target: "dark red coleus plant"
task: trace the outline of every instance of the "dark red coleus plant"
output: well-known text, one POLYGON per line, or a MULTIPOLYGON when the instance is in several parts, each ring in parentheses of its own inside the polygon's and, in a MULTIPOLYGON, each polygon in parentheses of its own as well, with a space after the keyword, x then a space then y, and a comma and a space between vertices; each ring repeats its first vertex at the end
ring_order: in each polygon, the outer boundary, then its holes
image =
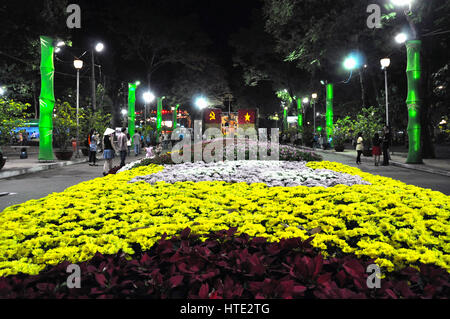
POLYGON ((148 251, 139 252, 132 256, 127 256, 123 253, 107 256, 97 253, 91 260, 79 264, 81 271, 81 288, 68 288, 66 282, 68 261, 49 268, 37 276, 19 275, 0 278, 0 298, 174 298, 209 299, 321 298, 448 298, 450 292, 449 275, 447 271, 433 265, 421 265, 420 271, 410 268, 388 274, 381 282, 381 288, 369 289, 366 283, 368 275, 366 271, 368 265, 374 262, 370 260, 362 260, 350 255, 325 259, 318 251, 310 245, 310 239, 304 242, 298 238, 281 240, 277 243, 268 243, 265 238, 251 238, 245 234, 235 236, 237 228, 213 233, 203 242, 186 228, 178 238, 168 239, 164 237, 148 251))

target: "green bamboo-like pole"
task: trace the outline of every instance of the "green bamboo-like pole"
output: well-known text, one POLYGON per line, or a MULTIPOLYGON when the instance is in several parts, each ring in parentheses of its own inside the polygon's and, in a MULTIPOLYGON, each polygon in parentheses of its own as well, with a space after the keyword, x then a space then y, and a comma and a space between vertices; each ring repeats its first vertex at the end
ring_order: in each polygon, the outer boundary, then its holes
POLYGON ((157 119, 156 124, 157 132, 157 136, 156 140, 158 144, 160 142, 159 138, 162 130, 162 100, 165 98, 163 97, 161 98, 157 98, 157 119))
POLYGON ((420 120, 420 85, 421 73, 420 58, 421 40, 411 40, 406 42, 407 56, 407 70, 406 70, 408 85, 408 91, 406 103, 408 110, 408 126, 407 128, 409 140, 409 147, 408 156, 406 162, 412 164, 422 163, 421 127, 420 120))
POLYGON ((300 132, 302 130, 303 126, 303 118, 302 103, 301 99, 297 99, 297 104, 298 122, 298 131, 300 132))
POLYGON ((326 127, 327 141, 333 132, 333 107, 334 89, 333 84, 327 84, 326 89, 326 127))
POLYGON ((54 41, 52 38, 45 36, 40 36, 41 48, 41 62, 40 66, 41 76, 41 90, 39 99, 40 107, 39 132, 40 136, 38 161, 51 161, 55 159, 54 156, 52 143, 53 129, 53 112, 55 103, 54 90, 54 64, 53 60, 54 52, 54 41))
POLYGON ((175 130, 177 126, 177 111, 180 105, 178 103, 174 109, 173 114, 173 130, 175 130))
POLYGON ((288 130, 287 112, 287 107, 283 107, 283 130, 286 131, 288 130))
POLYGON ((132 138, 133 134, 134 136, 135 130, 135 116, 136 118, 135 111, 136 92, 137 84, 135 83, 129 83, 128 88, 129 86, 128 97, 128 132, 132 138))

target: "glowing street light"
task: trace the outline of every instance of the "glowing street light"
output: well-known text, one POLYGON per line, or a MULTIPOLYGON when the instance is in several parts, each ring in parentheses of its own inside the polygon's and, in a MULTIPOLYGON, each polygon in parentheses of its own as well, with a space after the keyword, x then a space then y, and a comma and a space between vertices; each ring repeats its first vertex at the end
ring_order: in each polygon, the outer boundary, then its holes
POLYGON ((302 102, 305 104, 309 103, 309 99, 310 98, 306 97, 304 98, 303 98, 302 102))
POLYGON ((346 70, 353 70, 357 68, 358 66, 358 61, 352 56, 345 58, 343 65, 346 70))
POLYGON ((145 102, 146 103, 150 103, 154 101, 155 97, 155 96, 152 92, 148 91, 143 94, 143 98, 145 102))
POLYGON ((411 6, 412 2, 412 0, 391 0, 391 3, 396 6, 398 7, 411 6))
POLYGON ((4 87, 0 87, 0 96, 4 95, 6 93, 6 89, 4 87))
POLYGON ((102 52, 104 48, 104 44, 102 43, 97 43, 95 47, 95 50, 98 52, 102 52))
POLYGON ((208 105, 208 104, 207 100, 203 97, 200 97, 196 99, 195 104, 196 106, 202 110, 203 109, 207 107, 208 105))
POLYGON ((400 33, 396 35, 395 40, 397 43, 401 44, 405 43, 408 39, 408 37, 406 33, 400 33))

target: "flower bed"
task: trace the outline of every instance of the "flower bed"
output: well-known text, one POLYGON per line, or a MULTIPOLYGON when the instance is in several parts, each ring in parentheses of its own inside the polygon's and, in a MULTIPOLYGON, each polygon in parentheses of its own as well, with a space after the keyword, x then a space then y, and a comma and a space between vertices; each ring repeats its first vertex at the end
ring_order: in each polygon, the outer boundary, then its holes
POLYGON ((383 275, 379 289, 370 289, 367 285, 367 266, 374 261, 368 260, 363 261, 350 255, 326 259, 306 242, 296 239, 281 240, 277 243, 268 243, 265 238, 250 239, 248 235, 234 236, 235 229, 211 234, 203 241, 191 235, 189 229, 185 229, 181 234, 180 238, 162 239, 150 250, 145 252, 136 252, 131 258, 122 253, 106 256, 97 253, 93 258, 86 262, 80 263, 81 287, 77 289, 69 289, 66 283, 68 262, 55 266, 36 276, 11 276, 0 279, 0 298, 180 298, 201 299, 244 298, 385 298, 447 298, 450 291, 450 285, 447 272, 435 266, 421 265, 420 272, 412 268, 407 268, 397 272, 383 275))
POLYGON ((335 186, 340 184, 349 186, 359 184, 367 185, 371 183, 362 180, 359 176, 336 172, 331 170, 315 170, 307 167, 305 162, 260 161, 225 161, 227 162, 210 163, 206 164, 202 162, 190 163, 184 163, 176 165, 167 165, 161 172, 145 176, 138 176, 130 181, 135 182, 144 181, 151 184, 161 181, 170 183, 181 182, 223 181, 229 183, 237 183, 244 182, 249 184, 258 183, 263 183, 270 187, 275 186, 287 186, 291 187, 303 185, 310 187, 318 186, 329 187, 335 186))
POLYGON ((418 267, 422 264, 433 264, 450 272, 449 243, 449 225, 450 197, 441 193, 405 184, 389 178, 363 173, 358 169, 335 163, 325 162, 311 162, 306 165, 313 169, 327 169, 360 177, 372 185, 363 185, 324 187, 269 187, 263 184, 227 183, 222 181, 200 182, 180 182, 174 183, 158 182, 153 185, 143 182, 127 183, 135 177, 160 172, 164 167, 153 165, 142 167, 81 183, 69 188, 65 192, 51 194, 44 198, 9 207, 0 214, 0 277, 21 273, 38 274, 49 265, 56 265, 66 260, 75 263, 90 260, 97 252, 110 255, 120 250, 129 255, 135 254, 137 247, 141 250, 148 250, 165 234, 172 236, 178 234, 188 226, 194 233, 205 237, 212 232, 237 227, 239 232, 254 236, 267 238, 268 242, 277 242, 284 238, 299 238, 305 240, 314 232, 313 246, 320 249, 326 258, 341 257, 345 254, 353 254, 359 258, 371 258, 386 271, 400 270, 408 266, 418 267))

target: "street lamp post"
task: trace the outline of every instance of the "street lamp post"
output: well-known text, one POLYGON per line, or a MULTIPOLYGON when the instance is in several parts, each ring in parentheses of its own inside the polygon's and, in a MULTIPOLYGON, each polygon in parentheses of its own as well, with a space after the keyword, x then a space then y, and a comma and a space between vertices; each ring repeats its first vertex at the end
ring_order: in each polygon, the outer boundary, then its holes
POLYGON ((388 86, 387 73, 387 69, 390 65, 390 61, 391 62, 389 58, 385 58, 380 60, 381 65, 385 75, 385 86, 386 104, 386 126, 389 127, 389 109, 388 102, 389 104, 388 95, 388 86))
POLYGON ((128 111, 126 109, 122 109, 121 114, 122 112, 123 118, 123 127, 127 126, 126 125, 127 119, 127 115, 128 111))
MULTIPOLYGON (((92 75, 91 77, 92 93, 92 97, 93 109, 95 112, 96 108, 96 93, 95 74, 95 66, 94 51, 92 48, 91 50, 91 66, 92 70, 91 71, 92 75)), ((97 43, 95 47, 95 52, 96 51, 99 52, 103 51, 104 47, 105 46, 101 43, 97 43)))
POLYGON ((78 59, 77 59, 75 60, 74 61, 74 66, 77 71, 77 87, 76 106, 76 115, 77 129, 76 144, 76 148, 75 157, 78 158, 79 156, 79 149, 78 145, 79 141, 79 72, 80 70, 83 66, 83 61, 78 59))
POLYGON ((146 125, 147 117, 147 105, 154 101, 155 97, 153 93, 150 91, 148 91, 143 94, 144 104, 144 121, 146 125))
POLYGON ((315 136, 316 133, 316 114, 315 110, 316 100, 318 96, 317 93, 313 93, 312 95, 313 107, 313 130, 315 136))

